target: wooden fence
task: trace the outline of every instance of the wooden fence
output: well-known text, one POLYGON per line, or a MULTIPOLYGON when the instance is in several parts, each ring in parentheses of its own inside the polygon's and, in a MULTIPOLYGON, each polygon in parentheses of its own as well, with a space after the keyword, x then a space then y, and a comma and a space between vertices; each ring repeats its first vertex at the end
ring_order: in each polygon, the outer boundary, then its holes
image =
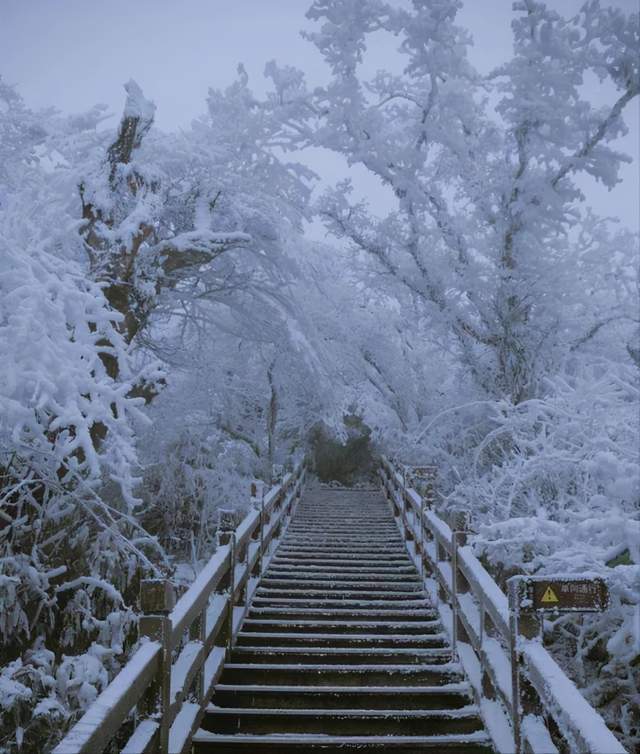
POLYGON ((190 751, 192 737, 199 725, 247 607, 271 545, 279 537, 301 491, 305 472, 303 461, 275 487, 254 499, 254 507, 237 526, 227 524, 219 534, 219 548, 175 605, 173 585, 169 581, 152 580, 143 582, 141 588, 140 646, 125 666, 55 749, 53 754, 99 754, 112 744, 125 725, 133 725, 133 731, 121 750, 122 754, 182 754, 190 751))
MULTIPOLYGON (((383 457, 380 472, 384 490, 420 568, 435 580, 445 617, 450 606, 451 630, 453 645, 474 689, 475 696, 493 740, 499 751, 538 754, 552 754, 559 751, 596 754, 625 754, 624 748, 543 646, 539 638, 540 627, 537 616, 520 616, 516 622, 515 589, 507 597, 466 544, 468 518, 466 512, 454 511, 446 522, 434 512, 429 493, 420 495, 410 484, 402 470, 383 457)), ((517 587, 513 580, 508 586, 517 587)))

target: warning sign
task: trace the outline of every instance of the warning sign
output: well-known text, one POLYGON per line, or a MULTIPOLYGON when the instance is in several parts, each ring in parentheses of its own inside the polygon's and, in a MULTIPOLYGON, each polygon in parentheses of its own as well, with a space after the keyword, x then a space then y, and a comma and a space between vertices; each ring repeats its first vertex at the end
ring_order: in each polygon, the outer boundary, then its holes
POLYGON ((433 465, 427 466, 415 466, 410 468, 409 473, 409 477, 412 485, 425 499, 428 504, 433 502, 435 486, 437 474, 437 467, 433 465))
POLYGON ((541 602, 546 603, 558 603, 559 601, 553 589, 549 586, 545 591, 541 599, 541 602))
POLYGON ((598 612, 606 610, 609 604, 609 595, 608 588, 604 580, 599 578, 591 578, 528 577, 522 579, 520 590, 520 611, 525 612, 548 610, 564 612, 598 612))

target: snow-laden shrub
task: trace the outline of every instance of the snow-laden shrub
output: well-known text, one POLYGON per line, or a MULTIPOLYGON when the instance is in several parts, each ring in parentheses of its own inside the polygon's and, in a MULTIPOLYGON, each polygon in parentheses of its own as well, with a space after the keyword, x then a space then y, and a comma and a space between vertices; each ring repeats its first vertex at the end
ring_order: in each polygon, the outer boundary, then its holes
POLYGON ((53 747, 59 738, 60 733, 74 716, 86 708, 106 686, 118 667, 113 658, 113 653, 94 643, 85 653, 72 656, 63 656, 58 663, 53 652, 45 648, 42 640, 37 640, 32 648, 26 651, 23 658, 19 658, 5 665, 0 671, 0 722, 3 734, 0 744, 0 751, 46 751, 53 747))
POLYGON ((592 573, 604 577, 610 585, 612 604, 607 612, 598 616, 562 617, 546 624, 546 636, 551 648, 591 703, 603 713, 608 724, 633 748, 639 741, 640 700, 637 693, 640 686, 640 424, 638 414, 640 376, 634 365, 592 360, 548 381, 546 396, 516 404, 505 402, 478 402, 445 414, 430 428, 427 454, 440 462, 442 504, 469 508, 478 533, 473 540, 474 547, 500 581, 515 573, 558 574, 592 573))

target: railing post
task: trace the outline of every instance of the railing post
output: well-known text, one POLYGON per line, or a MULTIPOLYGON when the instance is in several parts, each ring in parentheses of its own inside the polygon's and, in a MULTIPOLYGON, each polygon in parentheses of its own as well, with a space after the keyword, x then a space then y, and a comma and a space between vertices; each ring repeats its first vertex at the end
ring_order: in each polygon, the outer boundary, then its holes
POLYGON ((400 493, 402 508, 401 512, 404 531, 404 535, 405 541, 410 542, 414 540, 408 518, 409 510, 408 511, 407 489, 409 478, 409 467, 403 463, 402 468, 402 485, 400 493))
POLYGON ((257 572, 261 577, 263 570, 264 546, 264 529, 265 525, 264 504, 264 483, 260 480, 255 480, 251 486, 251 498, 254 509, 258 511, 260 515, 259 532, 259 546, 258 567, 257 572))
POLYGON ((172 653, 171 638, 171 622, 169 614, 175 605, 175 593, 172 582, 162 579, 150 579, 141 581, 140 590, 140 606, 143 613, 139 622, 139 635, 162 644, 161 663, 159 675, 147 691, 140 704, 141 710, 145 715, 158 718, 159 726, 159 754, 168 754, 169 750, 170 710, 172 701, 170 697, 172 653))
POLYGON ((230 655, 233 643, 233 628, 235 601, 235 577, 236 555, 236 534, 234 530, 230 536, 230 566, 229 589, 229 603, 227 641, 227 656, 230 655))
POLYGON ((394 468, 387 460, 388 467, 383 464, 384 484, 384 488, 385 496, 391 505, 392 511, 392 515, 395 517, 400 515, 400 511, 398 507, 395 493, 396 485, 394 473, 394 468))
POLYGON ((421 504, 420 509, 420 556, 421 574, 421 578, 424 582, 425 574, 425 563, 426 559, 425 544, 425 527, 424 523, 425 501, 423 494, 420 497, 421 504))
POLYGON ((387 468, 384 461, 382 457, 380 460, 380 474, 382 481, 383 494, 388 502, 391 502, 391 498, 388 487, 388 483, 389 477, 387 468))
POLYGON ((529 707, 533 707, 524 690, 521 669, 522 662, 519 644, 521 638, 530 639, 538 637, 540 629, 540 619, 534 613, 524 613, 520 611, 521 600, 526 597, 524 577, 516 576, 508 580, 509 621, 510 635, 510 652, 512 683, 512 721, 516 754, 523 754, 525 750, 522 734, 522 722, 523 714, 529 707))
POLYGON ((434 493, 436 474, 436 466, 423 466, 414 468, 413 488, 417 491, 420 496, 420 546, 421 578, 425 578, 426 563, 425 522, 425 509, 433 509, 434 499, 434 493))
POLYGON ((233 625, 235 601, 235 585, 236 549, 236 528, 237 524, 235 511, 231 511, 219 509, 218 540, 218 545, 221 546, 228 544, 230 549, 230 565, 228 583, 228 602, 226 636, 226 648, 227 656, 231 655, 230 654, 233 642, 233 625))
MULTIPOLYGON (((436 538, 436 560, 438 563, 442 562, 446 562, 448 558, 447 552, 444 546, 439 539, 436 538)), ((445 603, 448 601, 449 597, 445 589, 439 581, 438 586, 438 594, 440 601, 445 603)))
POLYGON ((458 565, 458 548, 466 545, 467 535, 469 524, 469 512, 461 510, 452 510, 449 517, 452 534, 451 586, 452 592, 452 610, 453 614, 452 639, 453 651, 457 653, 457 645, 458 639, 468 642, 468 637, 460 616, 458 601, 459 594, 468 592, 469 587, 458 565))
MULTIPOLYGON (((194 620, 189 629, 189 637, 191 641, 199 641, 204 648, 206 637, 206 618, 207 610, 205 606, 199 616, 194 620)), ((199 705, 204 704, 206 691, 205 686, 204 661, 195 675, 194 688, 193 686, 199 705)))
POLYGON ((297 501, 300 502, 302 494, 302 489, 306 472, 306 463, 305 459, 303 459, 300 466, 298 479, 297 482, 297 501))
POLYGON ((280 511, 284 503, 282 490, 281 489, 274 501, 274 505, 272 510, 272 514, 275 518, 275 524, 273 534, 269 548, 273 548, 274 544, 279 538, 281 534, 283 521, 280 515, 280 511))

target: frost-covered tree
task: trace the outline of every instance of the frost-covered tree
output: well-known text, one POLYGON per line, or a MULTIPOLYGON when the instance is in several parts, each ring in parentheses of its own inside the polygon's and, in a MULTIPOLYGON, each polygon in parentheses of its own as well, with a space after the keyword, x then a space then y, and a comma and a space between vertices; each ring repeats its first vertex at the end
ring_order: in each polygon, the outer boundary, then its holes
POLYGON ((85 706, 106 682, 116 656, 123 651, 134 617, 130 606, 140 572, 157 573, 158 547, 137 523, 135 421, 142 420, 141 401, 129 397, 137 377, 123 339, 117 333, 121 315, 110 308, 101 288, 88 277, 79 260, 84 257, 76 218, 68 198, 74 191, 73 170, 51 167, 64 145, 91 142, 99 110, 74 120, 51 113, 32 113, 12 89, 1 87, 0 127, 4 156, 0 210, 0 584, 0 655, 4 666, 0 675, 0 708, 4 747, 40 748, 66 720, 70 710, 85 706), (116 357, 120 365, 118 380, 108 373, 102 357, 116 357), (60 662, 62 652, 76 655, 60 662))
POLYGON ((392 191, 397 207, 381 220, 371 214, 364 203, 351 201, 348 181, 326 195, 318 208, 332 232, 368 254, 398 286, 396 295, 413 296, 437 325, 447 329, 466 365, 486 394, 520 401, 538 392, 540 375, 559 359, 555 347, 562 328, 563 303, 559 297, 571 283, 577 252, 568 230, 581 215, 582 195, 574 179, 585 172, 611 187, 616 183, 619 163, 626 158, 607 145, 625 130, 621 112, 639 92, 637 17, 589 1, 576 16, 568 20, 535 0, 515 4, 513 59, 483 79, 472 69, 465 54, 471 38, 456 23, 459 0, 414 1, 405 8, 379 1, 324 0, 312 4, 307 16, 320 27, 306 35, 320 51, 331 70, 331 83, 307 93, 301 74, 271 64, 266 68, 277 89, 269 105, 282 116, 285 145, 325 147, 344 155, 349 163, 362 165, 392 191), (380 71, 370 80, 361 73, 369 37, 375 33, 396 35, 404 67, 401 75, 380 71), (583 82, 594 74, 616 93, 609 108, 595 108, 584 95, 583 82), (496 117, 489 106, 497 98, 496 117))
POLYGON ((632 639, 632 617, 640 599, 637 588, 638 552, 624 532, 635 531, 640 497, 637 448, 638 328, 637 238, 592 215, 577 182, 585 174, 612 188, 624 157, 611 144, 624 131, 623 112, 640 91, 638 15, 588 2, 570 19, 533 0, 514 4, 513 57, 488 76, 479 76, 466 59, 470 37, 455 21, 462 3, 451 0, 417 0, 401 5, 381 1, 317 0, 307 14, 315 26, 307 35, 329 67, 330 83, 308 91, 302 73, 270 62, 266 70, 275 88, 263 107, 281 120, 284 148, 320 147, 337 152, 390 188, 390 212, 377 218, 346 181, 326 193, 317 206, 330 231, 354 250, 353 268, 389 317, 388 301, 398 302, 400 329, 387 348, 364 331, 360 377, 372 384, 389 411, 384 429, 399 428, 395 447, 405 460, 439 463, 443 504, 466 502, 484 526, 475 544, 495 569, 580 571, 588 563, 612 580, 616 604, 607 621, 564 624, 552 637, 570 671, 627 742, 637 743, 637 706, 632 689, 637 682, 637 646, 632 639), (426 357, 423 339, 438 347, 439 365, 449 361, 449 381, 437 380, 431 363, 421 384, 438 386, 427 403, 419 401, 420 370, 397 370, 390 355, 399 352, 402 365, 411 366, 412 349, 426 357), (401 73, 383 71, 366 77, 368 50, 382 33, 398 38, 401 73), (587 84, 595 78, 611 96, 608 107, 595 107, 589 99, 587 84), (567 545, 568 529, 581 534, 567 545))
POLYGON ((189 316, 156 336, 153 350, 172 367, 167 387, 150 411, 155 423, 169 428, 160 438, 152 431, 145 443, 152 517, 159 521, 159 508, 189 520, 185 545, 193 535, 197 558, 209 547, 217 507, 246 503, 249 477, 270 481, 275 467, 303 451, 310 426, 341 411, 339 384, 334 378, 339 361, 328 335, 337 343, 335 318, 321 322, 317 319, 331 304, 315 290, 316 280, 307 273, 316 248, 297 235, 283 242, 277 264, 269 264, 251 283, 223 297, 206 297, 189 316), (193 459, 185 464, 185 454, 193 453, 193 459))
MULTIPOLYGON (((155 105, 145 98, 137 84, 131 80, 126 86, 127 97, 123 114, 115 139, 109 146, 105 156, 79 183, 83 223, 81 232, 90 261, 92 276, 104 286, 105 296, 113 309, 122 315, 116 327, 117 332, 129 345, 146 324, 161 292, 179 286, 183 279, 196 276, 203 265, 209 264, 226 251, 248 240, 245 233, 218 233, 211 228, 210 214, 215 202, 205 195, 193 206, 193 213, 184 228, 175 226, 167 216, 166 179, 161 166, 139 155, 139 150, 153 123, 155 105)), ((115 378, 119 373, 119 362, 115 354, 105 354, 104 361, 109 374, 115 378)), ((149 401, 155 393, 152 383, 136 389, 149 401)), ((198 191, 194 186, 182 186, 185 191, 198 191)))
MULTIPOLYGON (((12 370, 1 377, 0 486, 5 520, 0 527, 3 660, 12 662, 3 671, 1 703, 5 722, 27 740, 37 740, 53 715, 60 731, 70 710, 85 706, 107 679, 117 657, 134 636, 132 604, 138 578, 163 562, 158 537, 174 558, 183 554, 181 520, 165 510, 154 520, 135 487, 140 472, 135 434, 149 421, 141 408, 156 396, 160 361, 168 384, 216 392, 216 400, 191 406, 191 419, 208 411, 206 431, 179 436, 185 425, 161 409, 149 416, 163 427, 164 452, 175 442, 181 450, 170 469, 172 490, 187 493, 173 502, 176 511, 209 484, 201 469, 213 470, 216 494, 256 473, 251 464, 235 469, 225 449, 231 435, 253 434, 269 479, 280 439, 296 424, 287 392, 298 374, 292 367, 286 318, 287 298, 282 292, 286 239, 300 226, 311 172, 273 157, 274 128, 253 101, 243 72, 238 83, 224 92, 210 92, 207 114, 181 135, 163 135, 152 128, 155 108, 131 80, 123 116, 115 131, 103 127, 104 107, 68 118, 53 111, 31 112, 14 90, 0 82, 0 128, 3 163, 0 173, 0 350, 12 370), (77 657, 62 667, 59 654, 66 651, 77 657), (211 368, 207 386, 197 369, 211 368), (37 707, 27 731, 21 727, 37 707), (200 359, 188 351, 200 347, 200 359)), ((197 535, 196 560, 210 554, 212 516, 188 524, 197 535)), ((312 402, 312 382, 307 382, 307 398, 312 402)))

